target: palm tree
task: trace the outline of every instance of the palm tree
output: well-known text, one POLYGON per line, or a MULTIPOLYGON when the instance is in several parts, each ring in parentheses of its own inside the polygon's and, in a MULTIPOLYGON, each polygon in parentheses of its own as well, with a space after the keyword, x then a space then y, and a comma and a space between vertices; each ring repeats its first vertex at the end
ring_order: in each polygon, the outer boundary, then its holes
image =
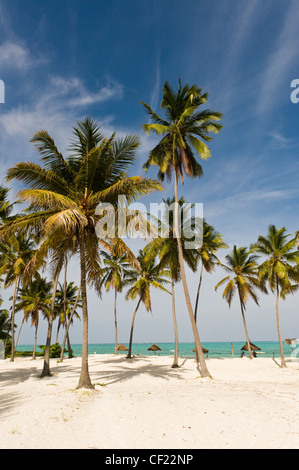
POLYGON ((263 282, 259 279, 258 274, 257 256, 250 253, 246 247, 242 247, 238 248, 234 246, 232 253, 226 256, 227 265, 222 265, 223 268, 230 273, 228 276, 223 279, 216 285, 215 290, 216 290, 222 285, 226 284, 223 294, 223 298, 228 302, 229 308, 235 295, 237 292, 239 298, 243 323, 250 360, 253 359, 245 317, 246 304, 250 296, 258 306, 259 305, 257 296, 255 291, 259 290, 265 293, 267 292, 263 282))
POLYGON ((101 283, 105 288, 108 292, 112 287, 114 290, 114 312, 115 334, 115 354, 119 353, 117 349, 118 341, 117 336, 118 332, 117 325, 117 294, 121 292, 124 286, 124 281, 131 273, 130 265, 127 260, 125 254, 123 254, 120 256, 113 251, 109 253, 101 250, 101 254, 103 261, 104 267, 100 270, 99 275, 101 279, 101 283))
POLYGON ((132 270, 131 277, 126 280, 125 284, 133 284, 128 291, 126 295, 126 300, 134 300, 138 298, 137 304, 133 314, 130 333, 129 350, 127 357, 129 360, 131 357, 132 349, 133 333, 136 314, 139 308, 141 303, 143 303, 147 311, 152 312, 151 303, 151 288, 153 287, 162 291, 170 293, 163 285, 169 282, 165 277, 169 277, 169 271, 165 269, 162 270, 160 266, 156 264, 154 259, 146 259, 144 252, 140 249, 138 258, 140 269, 132 270))
POLYGON ((5 186, 0 185, 0 219, 1 223, 4 223, 9 217, 13 209, 14 204, 11 204, 7 199, 7 197, 9 192, 9 188, 3 187, 5 186))
POLYGON ((276 314, 277 330, 280 347, 281 359, 281 367, 286 367, 281 336, 279 312, 279 299, 281 296, 284 300, 286 294, 295 292, 296 288, 291 281, 298 283, 299 279, 299 272, 298 268, 299 258, 299 251, 293 251, 298 242, 297 237, 291 238, 285 227, 277 229, 275 225, 269 225, 267 236, 259 236, 257 242, 251 246, 251 250, 265 256, 266 260, 259 266, 259 276, 265 282, 267 282, 272 292, 276 294, 276 314))
MULTIPOLYGON (((1 340, 5 341, 9 335, 10 327, 11 326, 9 318, 9 311, 6 309, 0 309, 0 340, 1 340)), ((0 308, 2 305, 3 301, 0 297, 0 308)))
MULTIPOLYGON (((171 368, 175 368, 179 367, 178 360, 178 352, 179 348, 177 322, 175 308, 175 284, 181 280, 181 276, 179 260, 178 246, 177 239, 174 235, 174 230, 173 211, 170 211, 166 218, 162 216, 162 220, 157 220, 159 234, 162 230, 162 233, 160 237, 155 238, 145 246, 144 250, 145 256, 145 261, 159 257, 160 267, 163 269, 169 269, 171 280, 172 304, 172 314, 174 329, 175 343, 174 360, 171 368)), ((184 260, 192 271, 196 271, 197 265, 197 249, 186 249, 182 243, 184 260)), ((192 226, 192 221, 186 220, 181 220, 181 236, 184 243, 185 239, 185 235, 186 233, 185 226, 192 226)), ((162 201, 170 208, 174 202, 174 198, 168 199, 162 201)), ((186 204, 184 199, 181 197, 179 201, 180 208, 185 204, 186 204)))
MULTIPOLYGON (((50 312, 52 283, 48 282, 46 278, 42 278, 38 272, 35 277, 25 288, 19 290, 18 302, 16 305, 16 311, 24 311, 23 321, 21 327, 22 327, 24 320, 28 321, 29 316, 31 316, 31 326, 35 326, 35 334, 33 354, 33 359, 37 358, 36 357, 37 335, 39 320, 39 313, 42 312, 46 318, 48 317, 50 312)), ((19 334, 21 329, 20 327, 19 334)))
MULTIPOLYGON (((137 137, 129 135, 122 139, 116 139, 115 134, 108 138, 104 138, 98 125, 88 117, 73 128, 74 134, 70 149, 71 153, 67 159, 59 152, 52 137, 45 131, 41 131, 34 135, 32 140, 40 154, 44 166, 29 162, 19 163, 8 171, 8 180, 16 179, 30 186, 30 189, 21 190, 18 195, 23 202, 30 202, 29 213, 20 217, 0 228, 0 233, 7 233, 11 231, 39 231, 46 241, 42 246, 43 256, 47 250, 54 249, 60 239, 66 239, 74 242, 74 250, 80 257, 81 291, 83 321, 82 364, 78 387, 92 388, 88 367, 88 326, 87 281, 99 289, 99 279, 96 275, 100 268, 99 241, 104 248, 110 249, 107 240, 98 239, 96 232, 96 225, 100 218, 96 210, 100 203, 110 203, 116 206, 119 195, 126 195, 128 203, 157 189, 161 189, 161 185, 156 181, 138 176, 128 176, 128 169, 134 163, 139 141, 137 137)), ((129 252, 133 260, 132 254, 123 241, 117 237, 109 242, 116 250, 129 252)), ((53 295, 58 279, 54 278, 53 295)))
POLYGON ((201 263, 200 275, 196 298, 194 312, 195 321, 197 321, 197 314, 200 291, 201 290, 203 275, 203 268, 208 274, 214 271, 216 265, 220 263, 215 253, 220 249, 228 248, 228 245, 222 240, 222 235, 218 233, 212 225, 209 225, 204 219, 203 224, 203 231, 202 244, 198 251, 201 263))
POLYGON ((11 350, 11 357, 10 361, 14 362, 15 343, 14 334, 15 312, 15 308, 18 291, 22 282, 22 278, 25 268, 34 254, 34 242, 29 238, 21 234, 19 235, 11 235, 6 242, 2 242, 2 250, 0 258, 1 263, 0 274, 5 274, 4 287, 6 288, 14 286, 12 301, 11 316, 11 343, 12 341, 11 350))
POLYGON ((147 133, 153 132, 163 136, 161 140, 151 151, 148 159, 144 166, 146 171, 152 165, 157 165, 159 169, 159 179, 164 180, 165 174, 169 181, 174 173, 174 191, 176 206, 174 224, 175 235, 178 239, 179 261, 184 292, 195 341, 196 357, 199 361, 202 377, 210 376, 205 360, 193 312, 186 278, 182 245, 179 235, 178 215, 178 180, 184 181, 184 172, 189 178, 201 177, 203 173, 202 168, 196 159, 195 154, 201 158, 206 159, 210 157, 210 150, 205 142, 211 140, 210 132, 218 133, 222 126, 218 122, 223 116, 219 113, 208 110, 198 111, 199 107, 207 101, 207 93, 202 94, 202 90, 195 85, 191 87, 186 84, 183 88, 179 79, 178 91, 174 92, 167 81, 164 85, 161 106, 165 113, 165 120, 157 115, 148 104, 142 103, 153 122, 142 126, 147 133))
MULTIPOLYGON (((58 282, 58 287, 56 293, 55 312, 55 316, 58 317, 58 323, 56 343, 58 342, 58 334, 60 326, 63 325, 67 328, 67 322, 69 318, 72 324, 74 316, 80 319, 80 317, 76 309, 82 307, 78 297, 79 288, 73 284, 75 282, 71 282, 64 285, 58 282)), ((68 349, 69 357, 71 357, 71 348, 68 331, 66 337, 68 344, 68 349)))

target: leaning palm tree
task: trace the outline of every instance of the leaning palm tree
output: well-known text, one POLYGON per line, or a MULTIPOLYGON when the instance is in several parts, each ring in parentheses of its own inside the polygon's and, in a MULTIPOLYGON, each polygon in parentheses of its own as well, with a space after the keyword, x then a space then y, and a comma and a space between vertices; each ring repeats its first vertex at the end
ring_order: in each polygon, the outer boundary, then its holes
POLYGON ((195 341, 196 357, 199 361, 202 377, 210 376, 203 353, 191 303, 185 271, 182 244, 179 236, 178 213, 178 180, 184 181, 184 174, 191 178, 201 177, 203 173, 202 168, 194 154, 203 159, 210 158, 210 150, 206 143, 211 140, 210 132, 218 133, 222 126, 217 122, 223 117, 220 113, 207 110, 199 111, 198 108, 207 101, 207 93, 202 94, 202 90, 195 85, 182 87, 181 80, 179 80, 178 92, 173 91, 168 82, 164 83, 161 107, 165 113, 165 119, 161 117, 153 111, 149 105, 142 103, 153 122, 142 126, 147 133, 153 132, 163 136, 160 142, 152 149, 144 166, 146 171, 152 164, 159 167, 159 179, 164 180, 166 174, 168 181, 174 173, 174 191, 176 206, 174 224, 175 233, 178 239, 179 261, 184 292, 188 311, 195 341))
MULTIPOLYGON (((169 269, 171 280, 172 304, 172 314, 174 329, 175 343, 174 358, 172 368, 176 368, 179 367, 178 360, 179 344, 178 339, 178 332, 175 308, 175 284, 181 281, 181 274, 179 260, 178 246, 177 239, 174 235, 174 230, 173 211, 166 211, 168 217, 162 216, 162 220, 157 220, 156 223, 159 226, 157 231, 161 235, 155 238, 145 246, 144 250, 145 256, 145 261, 154 259, 158 256, 160 265, 162 269, 169 269)), ((182 244, 184 260, 190 269, 194 272, 197 268, 197 261, 198 255, 196 249, 186 249, 184 243, 182 244)), ((185 227, 194 225, 194 221, 192 221, 186 220, 181 220, 181 226, 180 224, 182 242, 184 242, 186 232, 185 227)), ((175 198, 163 200, 167 207, 172 207, 175 198)), ((181 197, 179 201, 180 208, 185 204, 186 204, 184 199, 181 197)))
MULTIPOLYGON (((23 311, 24 315, 21 327, 26 319, 27 322, 30 316, 31 318, 31 326, 35 328, 33 355, 33 359, 37 359, 36 358, 37 335, 39 323, 39 315, 41 311, 47 318, 49 316, 51 301, 51 297, 52 283, 41 277, 39 273, 37 273, 32 281, 24 288, 19 291, 18 302, 16 305, 16 311, 23 311)), ((19 334, 21 329, 20 327, 19 334)))
POLYGON ((130 333, 129 348, 127 358, 130 360, 132 351, 133 334, 135 319, 136 315, 141 303, 143 303, 147 311, 152 312, 151 303, 151 289, 152 287, 171 294, 163 285, 169 282, 165 277, 169 277, 169 271, 160 267, 160 266, 156 264, 154 259, 145 259, 145 254, 140 249, 138 258, 140 269, 132 270, 131 276, 127 278, 125 284, 133 284, 128 291, 126 295, 126 300, 134 300, 138 298, 137 304, 133 314, 130 333))
POLYGON ((281 367, 286 367, 281 336, 279 312, 279 299, 281 296, 284 300, 286 294, 294 292, 297 288, 297 284, 299 281, 299 272, 298 268, 299 260, 299 251, 294 249, 298 242, 297 237, 290 238, 285 227, 277 229, 275 225, 269 225, 267 236, 259 236, 257 242, 251 246, 251 250, 265 256, 266 260, 259 265, 259 274, 261 279, 268 284, 272 292, 276 294, 276 316, 277 330, 280 347, 281 361, 281 367), (292 282, 296 282, 295 286, 292 282))
POLYGON ((223 294, 223 298, 228 302, 229 308, 236 293, 239 298, 244 329, 245 331, 247 346, 250 359, 253 359, 245 316, 246 304, 249 298, 252 298, 257 305, 259 305, 256 290, 259 290, 265 293, 267 292, 263 282, 259 279, 258 274, 257 256, 250 253, 246 247, 238 248, 234 246, 232 253, 226 256, 227 264, 220 264, 224 269, 229 272, 229 275, 223 279, 216 285, 215 290, 216 290, 222 285, 226 284, 223 294))
MULTIPOLYGON (((0 233, 6 234, 12 231, 38 231, 45 241, 40 248, 44 255, 54 249, 62 238, 74 242, 74 252, 79 254, 80 260, 82 313, 83 318, 82 363, 78 387, 92 388, 88 366, 88 319, 87 286, 88 281, 95 287, 99 288, 99 279, 95 274, 99 272, 100 267, 99 244, 108 249, 111 244, 117 252, 127 251, 133 264, 135 259, 123 240, 117 237, 109 241, 97 238, 96 227, 100 217, 97 210, 100 203, 108 203, 117 207, 118 195, 125 195, 129 204, 140 196, 146 195, 157 189, 161 189, 161 185, 156 181, 138 176, 128 176, 129 167, 134 163, 139 141, 137 137, 129 135, 122 139, 117 139, 114 134, 108 138, 104 138, 98 125, 88 117, 73 128, 74 136, 70 147, 71 155, 66 158, 59 152, 52 137, 44 130, 35 134, 32 140, 41 156, 43 166, 29 162, 19 163, 8 171, 8 180, 16 179, 28 185, 30 189, 24 189, 19 192, 19 197, 22 202, 30 202, 29 212, 0 228, 0 233)), ((58 281, 56 276, 53 293, 58 281)))
POLYGON ((203 269, 208 273, 212 273, 219 261, 216 255, 217 251, 220 249, 228 248, 228 245, 222 240, 222 235, 217 232, 213 226, 209 224, 204 220, 203 223, 203 229, 202 244, 198 251, 201 264, 200 274, 198 287, 196 297, 194 312, 195 321, 197 320, 197 316, 199 297, 202 284, 203 274, 203 269))
POLYGON ((122 292, 124 285, 125 280, 131 273, 130 265, 127 260, 125 254, 119 255, 112 251, 110 253, 102 250, 101 254, 103 261, 104 267, 100 270, 99 275, 101 279, 101 283, 105 288, 108 292, 112 287, 114 290, 114 313, 115 335, 115 354, 119 353, 117 349, 118 342, 117 313, 117 294, 122 292))

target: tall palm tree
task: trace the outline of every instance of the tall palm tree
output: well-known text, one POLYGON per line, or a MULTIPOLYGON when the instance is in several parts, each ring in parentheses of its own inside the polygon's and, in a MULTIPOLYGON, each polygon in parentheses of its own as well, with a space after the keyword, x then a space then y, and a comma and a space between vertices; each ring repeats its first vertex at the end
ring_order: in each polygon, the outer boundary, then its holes
MULTIPOLYGON (((71 322, 72 324, 74 317, 81 319, 77 311, 77 308, 82 308, 81 303, 77 299, 79 288, 74 285, 74 281, 63 285, 60 283, 58 283, 58 287, 56 292, 55 315, 58 319, 58 323, 56 343, 58 342, 58 334, 60 326, 63 325, 66 329, 67 325, 67 322, 72 314, 71 322)), ((69 335, 67 332, 68 349, 69 353, 69 357, 71 357, 71 349, 69 335)))
POLYGON ((164 180, 165 174, 169 181, 174 173, 174 191, 176 206, 174 224, 175 233, 178 239, 179 261, 184 292, 195 341, 196 357, 200 364, 201 377, 210 376, 203 353, 191 303, 185 271, 182 244, 179 236, 178 215, 178 180, 184 181, 184 173, 191 178, 201 177, 203 173, 202 168, 194 154, 203 159, 210 158, 210 150, 206 143, 211 140, 210 132, 218 133, 222 126, 218 122, 223 115, 209 110, 199 111, 198 108, 207 101, 207 93, 202 94, 202 90, 195 85, 182 87, 181 80, 179 80, 178 92, 173 91, 168 82, 164 83, 161 107, 164 111, 165 119, 161 117, 153 111, 149 105, 142 102, 153 123, 143 125, 144 130, 148 133, 152 132, 163 136, 160 142, 152 149, 144 166, 146 171, 151 165, 157 165, 159 169, 159 179, 164 180))
POLYGON ((291 282, 299 283, 299 272, 298 268, 299 260, 299 251, 294 249, 298 242, 297 237, 291 238, 285 227, 278 228, 274 225, 268 225, 268 232, 266 236, 259 236, 257 242, 251 246, 251 250, 265 256, 266 260, 259 265, 259 275, 262 280, 268 284, 272 292, 276 294, 276 316, 277 330, 280 347, 281 361, 281 367, 286 367, 281 336, 279 310, 279 301, 280 297, 285 298, 286 294, 294 292, 296 288, 291 282))
POLYGON ((12 301, 11 316, 11 343, 12 341, 11 350, 11 357, 10 361, 14 362, 15 344, 15 333, 14 329, 15 317, 15 308, 18 291, 22 283, 22 279, 25 268, 34 254, 34 242, 30 238, 21 234, 12 235, 3 243, 2 241, 2 249, 0 257, 1 266, 0 273, 5 275, 4 286, 6 288, 14 286, 12 301))
POLYGON ((39 315, 41 311, 47 318, 49 316, 51 301, 52 282, 48 282, 46 278, 41 277, 37 272, 35 278, 24 288, 20 289, 18 300, 16 307, 16 311, 23 311, 24 315, 22 325, 25 319, 27 322, 30 316, 31 318, 31 326, 35 326, 35 335, 33 353, 33 359, 36 359, 37 334, 39 323, 39 315))
POLYGON ((165 269, 162 270, 160 266, 156 264, 154 259, 145 259, 145 253, 140 249, 138 258, 140 269, 132 270, 131 277, 126 280, 126 284, 133 284, 128 291, 126 295, 126 300, 134 300, 138 298, 137 304, 133 314, 130 333, 129 348, 127 358, 131 359, 134 324, 136 315, 141 303, 143 303, 147 311, 152 312, 151 303, 151 288, 153 287, 162 291, 170 293, 163 285, 169 282, 165 277, 169 277, 169 271, 165 269))
POLYGON ((204 220, 203 223, 203 229, 202 244, 198 251, 201 264, 200 274, 198 287, 196 297, 194 312, 195 321, 197 321, 197 316, 199 297, 202 284, 203 274, 204 269, 208 274, 214 271, 216 265, 220 263, 216 255, 217 251, 220 249, 228 248, 228 245, 222 240, 222 235, 217 232, 213 226, 209 224, 204 220))
MULTIPOLYGON (((157 189, 161 189, 161 185, 156 181, 138 176, 128 176, 129 167, 134 163, 139 141, 137 137, 129 135, 122 139, 117 139, 114 134, 108 138, 104 138, 97 123, 88 118, 73 128, 74 136, 70 146, 71 155, 66 158, 59 152, 52 137, 45 131, 41 131, 34 135, 32 140, 41 156, 43 166, 29 162, 19 163, 8 171, 8 180, 16 179, 28 185, 30 189, 21 190, 18 195, 23 202, 30 202, 29 213, 0 227, 0 232, 38 230, 46 241, 42 247, 43 251, 54 249, 60 239, 75 240, 75 250, 80 256, 81 290, 83 321, 82 364, 78 387, 92 388, 88 366, 88 323, 87 282, 98 288, 100 279, 94 274, 100 271, 99 241, 104 248, 109 246, 107 240, 98 239, 96 232, 96 225, 100 218, 97 209, 100 203, 110 203, 116 206, 119 195, 126 195, 128 203, 157 189)), ((123 241, 117 237, 109 242, 117 250, 130 252, 123 241)), ((55 279, 54 290, 59 280, 55 279)))
POLYGON ((130 265, 127 260, 125 253, 120 256, 113 251, 109 252, 101 251, 101 255, 103 260, 104 267, 100 270, 99 275, 101 279, 101 283, 105 288, 108 292, 112 287, 114 290, 114 312, 115 334, 115 355, 118 351, 117 348, 118 342, 117 313, 117 294, 121 292, 124 286, 125 279, 131 274, 131 270, 130 265))
POLYGON ((259 305, 256 290, 259 290, 265 293, 267 292, 265 288, 264 284, 258 276, 257 256, 250 253, 246 247, 242 247, 238 248, 234 246, 232 253, 226 256, 227 265, 221 265, 225 270, 229 272, 229 275, 223 279, 216 285, 215 290, 216 290, 222 285, 226 284, 223 294, 223 298, 228 302, 229 308, 236 293, 238 295, 240 304, 243 323, 250 360, 253 359, 245 316, 246 304, 249 298, 252 298, 257 305, 259 305))
MULTIPOLYGON (((175 343, 174 358, 172 368, 179 368, 178 359, 179 345, 177 324, 175 308, 175 284, 181 280, 181 274, 179 260, 178 246, 177 239, 174 235, 174 230, 173 211, 170 211, 166 218, 162 216, 162 220, 157 220, 156 222, 158 226, 158 233, 162 233, 160 237, 155 238, 145 246, 144 250, 145 256, 145 261, 159 257, 160 265, 162 269, 169 269, 171 280, 172 304, 172 314, 174 329, 175 343)), ((184 243, 182 245, 184 259, 189 268, 194 272, 197 268, 197 249, 186 249, 184 243)), ((182 219, 181 222, 180 231, 183 242, 185 241, 185 235, 186 233, 185 226, 192 227, 192 221, 182 219)), ((174 198, 168 199, 162 201, 170 208, 174 202, 174 198)), ((185 204, 185 200, 181 197, 179 201, 180 208, 185 204)))

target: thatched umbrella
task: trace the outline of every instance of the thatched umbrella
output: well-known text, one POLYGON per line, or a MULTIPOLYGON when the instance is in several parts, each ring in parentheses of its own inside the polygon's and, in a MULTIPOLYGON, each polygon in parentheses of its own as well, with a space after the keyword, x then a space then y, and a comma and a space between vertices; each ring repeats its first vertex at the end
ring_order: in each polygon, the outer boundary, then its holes
MULTIPOLYGON (((261 349, 257 346, 250 342, 250 347, 252 351, 260 351, 261 349)), ((241 351, 248 351, 248 347, 246 342, 245 344, 241 349, 241 351)))
MULTIPOLYGON (((204 354, 206 354, 210 351, 206 349, 207 348, 202 347, 202 350, 204 354)), ((195 352, 195 348, 191 351, 195 352)))
POLYGON ((117 346, 117 350, 122 351, 128 351, 128 349, 124 344, 120 344, 117 346))
POLYGON ((148 348, 148 351, 154 351, 156 354, 156 351, 160 351, 162 350, 158 345, 154 344, 152 346, 148 348))

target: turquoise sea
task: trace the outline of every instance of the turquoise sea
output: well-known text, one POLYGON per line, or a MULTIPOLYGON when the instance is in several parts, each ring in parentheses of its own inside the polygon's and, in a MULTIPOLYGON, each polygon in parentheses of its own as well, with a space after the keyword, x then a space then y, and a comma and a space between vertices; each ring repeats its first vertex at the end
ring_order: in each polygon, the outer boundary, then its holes
MULTIPOLYGON (((156 353, 147 350, 151 345, 151 343, 134 343, 132 349, 132 354, 139 355, 159 355, 164 356, 173 355, 174 351, 174 343, 158 343, 158 346, 163 350, 156 353)), ((231 342, 203 342, 202 346, 210 352, 206 355, 209 357, 232 357, 231 342)), ((274 352, 276 358, 280 356, 279 342, 274 342, 268 341, 264 342, 254 341, 254 344, 262 350, 257 353, 257 357, 272 357, 274 352)), ((89 354, 114 354, 114 344, 89 344, 89 354)), ((179 343, 179 355, 185 357, 193 357, 195 353, 191 352, 194 347, 194 343, 179 343)), ((240 357, 241 353, 241 349, 245 342, 233 342, 234 357, 240 357)), ((73 344, 72 347, 74 356, 81 356, 82 352, 82 345, 78 344, 73 344)), ((33 349, 33 345, 19 345, 17 348, 18 351, 29 351, 33 349)), ((286 357, 290 357, 292 353, 291 346, 283 344, 284 353, 286 357)), ((126 352, 119 352, 119 354, 126 354, 126 352)), ((128 347, 128 343, 124 345, 128 347)))

